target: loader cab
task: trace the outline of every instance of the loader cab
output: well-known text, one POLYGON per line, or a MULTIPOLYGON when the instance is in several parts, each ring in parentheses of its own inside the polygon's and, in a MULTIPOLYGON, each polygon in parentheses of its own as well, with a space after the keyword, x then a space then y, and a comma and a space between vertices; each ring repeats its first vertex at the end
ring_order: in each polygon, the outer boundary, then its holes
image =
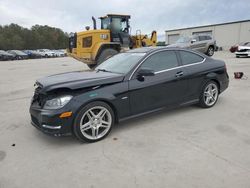
POLYGON ((101 22, 101 29, 105 29, 110 30, 111 38, 111 42, 116 42, 120 43, 122 47, 130 47, 132 41, 129 33, 130 31, 130 27, 129 23, 130 15, 124 15, 108 14, 107 16, 101 17, 100 16, 101 22))

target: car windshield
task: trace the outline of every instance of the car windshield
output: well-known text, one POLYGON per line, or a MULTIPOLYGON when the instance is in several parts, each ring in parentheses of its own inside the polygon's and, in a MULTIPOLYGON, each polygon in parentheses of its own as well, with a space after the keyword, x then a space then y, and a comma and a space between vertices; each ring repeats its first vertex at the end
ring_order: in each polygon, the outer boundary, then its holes
POLYGON ((117 73, 124 74, 128 73, 138 62, 146 53, 121 53, 119 54, 114 56, 108 59, 101 64, 95 68, 95 70, 100 71, 104 71, 117 73))
POLYGON ((181 37, 175 42, 178 43, 186 43, 190 41, 190 38, 188 37, 181 37))

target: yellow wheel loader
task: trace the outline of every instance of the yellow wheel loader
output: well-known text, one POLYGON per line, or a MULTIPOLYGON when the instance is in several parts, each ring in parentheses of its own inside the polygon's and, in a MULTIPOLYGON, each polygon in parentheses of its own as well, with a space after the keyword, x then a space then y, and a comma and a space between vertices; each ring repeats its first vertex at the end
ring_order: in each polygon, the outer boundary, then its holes
POLYGON ((135 48, 150 46, 156 46, 157 39, 156 30, 152 32, 150 37, 144 34, 141 34, 140 30, 136 30, 136 35, 133 36, 130 34, 131 30, 129 23, 130 15, 109 14, 99 18, 101 21, 101 29, 96 29, 96 19, 92 16, 93 24, 93 30, 90 30, 90 27, 86 26, 86 31, 75 33, 70 35, 69 40, 69 45, 68 54, 76 59, 85 63, 91 68, 92 68, 101 63, 108 58, 122 51, 135 48))

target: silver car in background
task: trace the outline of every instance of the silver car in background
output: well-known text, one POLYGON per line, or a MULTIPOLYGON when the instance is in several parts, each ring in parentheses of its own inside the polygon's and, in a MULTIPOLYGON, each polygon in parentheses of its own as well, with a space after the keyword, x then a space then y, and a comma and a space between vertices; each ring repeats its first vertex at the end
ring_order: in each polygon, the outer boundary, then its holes
POLYGON ((177 47, 191 49, 196 50, 209 56, 213 56, 214 52, 216 48, 216 41, 214 40, 212 36, 203 34, 205 35, 194 35, 189 37, 187 36, 182 36, 176 41, 177 42, 168 46, 171 47, 177 47))

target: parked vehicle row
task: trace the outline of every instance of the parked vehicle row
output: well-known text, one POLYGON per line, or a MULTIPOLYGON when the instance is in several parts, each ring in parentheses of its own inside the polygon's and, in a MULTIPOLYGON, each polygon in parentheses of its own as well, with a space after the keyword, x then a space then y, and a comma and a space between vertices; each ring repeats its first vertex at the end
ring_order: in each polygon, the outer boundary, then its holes
POLYGON ((41 58, 58 57, 62 57, 67 56, 66 50, 60 49, 62 50, 55 50, 43 49, 39 49, 37 50, 22 50, 24 51, 18 50, 7 50, 9 51, 0 50, 0 61, 13 60, 34 59, 37 58, 41 58))
POLYGON ((8 60, 14 60, 15 58, 15 56, 14 55, 2 50, 0 50, 0 59, 1 61, 8 60))
POLYGON ((16 58, 14 59, 20 60, 24 59, 28 59, 28 55, 22 51, 18 50, 10 50, 6 52, 11 54, 16 58))

